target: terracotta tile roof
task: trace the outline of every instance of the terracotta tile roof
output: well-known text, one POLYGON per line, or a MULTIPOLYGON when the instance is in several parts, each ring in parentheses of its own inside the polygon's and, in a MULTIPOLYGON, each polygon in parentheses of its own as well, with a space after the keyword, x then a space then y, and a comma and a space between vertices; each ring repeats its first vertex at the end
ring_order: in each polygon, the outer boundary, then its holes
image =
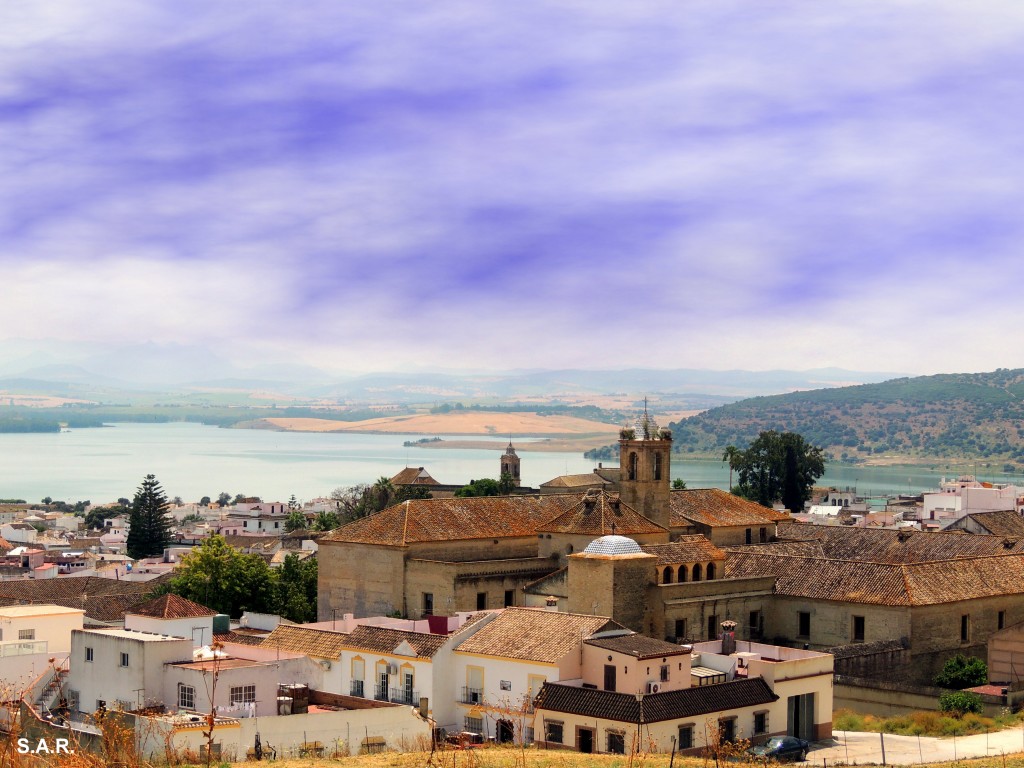
POLYGON ((694 524, 712 527, 750 526, 766 525, 791 519, 788 514, 775 511, 717 488, 674 490, 670 493, 670 525, 674 527, 694 524))
POLYGON ((345 542, 399 546, 424 542, 536 536, 537 527, 579 501, 576 495, 549 495, 545 496, 514 496, 426 499, 403 502, 339 528, 320 539, 320 543, 345 542))
POLYGON ((584 637, 605 629, 624 629, 620 625, 604 617, 548 611, 544 609, 522 608, 507 608, 494 620, 455 648, 459 652, 483 654, 521 660, 556 663, 577 648, 584 637))
POLYGON ((536 700, 536 708, 551 712, 561 712, 585 717, 589 720, 610 720, 626 723, 645 723, 660 722, 768 704, 779 699, 761 677, 705 686, 645 695, 640 701, 632 694, 577 687, 555 683, 545 683, 536 700))
POLYGON ((583 641, 589 645, 629 655, 639 659, 659 658, 674 655, 690 654, 691 650, 689 646, 682 646, 635 633, 603 638, 591 638, 583 641))
POLYGON ((629 506, 619 501, 618 495, 611 495, 603 491, 597 491, 578 497, 579 501, 566 511, 537 527, 537 532, 550 532, 591 535, 596 537, 613 534, 628 536, 643 534, 667 534, 668 530, 651 521, 629 506))
POLYGON ((1024 594, 1024 555, 1006 555, 955 559, 942 561, 903 563, 885 563, 773 554, 761 547, 745 547, 728 550, 726 577, 777 576, 775 594, 822 600, 897 606, 914 606, 950 603, 991 596, 1024 594))
POLYGON ((585 474, 565 475, 557 477, 540 484, 540 488, 571 488, 602 487, 614 484, 610 481, 593 472, 585 474))
POLYGON ((402 485, 440 485, 423 467, 407 467, 391 478, 390 482, 395 486, 402 485))
POLYGON ((216 634, 215 639, 221 642, 257 646, 261 645, 270 634, 264 631, 248 630, 231 630, 225 633, 220 633, 216 634))
POLYGON ((992 535, 999 536, 1019 537, 1024 538, 1024 516, 1013 510, 1005 510, 976 513, 965 516, 992 535))
POLYGON ((442 635, 405 631, 375 626, 359 625, 347 637, 345 641, 346 648, 385 654, 394 654, 399 646, 406 642, 414 651, 416 656, 422 658, 432 658, 449 639, 447 635, 442 635))
POLYGON ((276 549, 282 545, 282 540, 280 536, 268 535, 264 536, 239 534, 240 535, 227 535, 223 537, 228 545, 237 549, 243 549, 253 551, 269 552, 276 549))
POLYGON ((216 615, 216 612, 206 607, 172 593, 167 593, 153 600, 134 607, 129 611, 131 614, 163 619, 192 618, 208 617, 216 615))
MULTIPOLYGON (((901 529, 870 529, 840 526, 821 526, 794 524, 779 529, 779 541, 817 541, 824 557, 837 559, 870 561, 882 563, 908 563, 1024 553, 1024 538, 1008 540, 1002 536, 973 535, 960 532, 936 532, 901 529)), ((769 550, 778 545, 769 544, 757 548, 769 550)))
POLYGON ((646 553, 658 556, 657 566, 674 565, 685 563, 691 563, 725 560, 725 553, 704 536, 698 534, 683 536, 673 542, 667 544, 641 545, 641 549, 646 553))
POLYGON ((263 638, 260 644, 273 649, 276 648, 304 654, 308 656, 333 660, 339 659, 347 637, 345 633, 315 628, 308 628, 296 625, 279 624, 271 633, 263 638))
POLYGON ((119 621, 126 610, 148 601, 156 587, 170 579, 172 574, 165 574, 155 579, 144 582, 127 581, 93 576, 82 576, 37 580, 0 581, 0 604, 48 603, 86 610, 86 618, 104 622, 119 621))

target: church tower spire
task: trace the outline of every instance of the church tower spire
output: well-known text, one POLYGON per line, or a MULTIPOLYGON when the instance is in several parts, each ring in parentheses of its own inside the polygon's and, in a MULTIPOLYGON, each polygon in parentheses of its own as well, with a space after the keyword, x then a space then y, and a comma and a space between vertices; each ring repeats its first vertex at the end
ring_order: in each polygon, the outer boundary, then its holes
POLYGON ((520 460, 513 446, 510 434, 509 444, 501 458, 500 465, 500 473, 499 478, 503 475, 507 473, 512 479, 514 487, 520 487, 521 483, 520 472, 520 460))

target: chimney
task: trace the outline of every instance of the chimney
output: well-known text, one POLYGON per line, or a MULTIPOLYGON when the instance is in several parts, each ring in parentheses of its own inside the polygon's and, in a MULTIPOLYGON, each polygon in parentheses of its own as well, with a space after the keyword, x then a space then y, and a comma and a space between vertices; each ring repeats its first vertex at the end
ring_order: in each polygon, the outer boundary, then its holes
POLYGON ((545 610, 551 612, 557 612, 558 608, 557 609, 558 599, 554 596, 547 596, 546 601, 545 610))
POLYGON ((735 630, 737 623, 731 620, 727 620, 722 622, 721 626, 722 630, 721 635, 721 653, 728 656, 736 652, 735 630))

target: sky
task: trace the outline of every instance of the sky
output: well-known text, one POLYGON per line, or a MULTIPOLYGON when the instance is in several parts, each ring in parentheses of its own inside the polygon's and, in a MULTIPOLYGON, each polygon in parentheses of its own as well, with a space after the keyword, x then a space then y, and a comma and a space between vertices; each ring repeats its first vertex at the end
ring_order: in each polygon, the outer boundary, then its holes
POLYGON ((1024 270, 1024 4, 1017 0, 775 2, 570 0, 512 3, 484 0, 420 2, 150 0, 4 0, 0 10, 0 344, 93 349, 145 343, 196 348, 245 365, 307 365, 337 372, 432 369, 609 368, 807 369, 828 366, 922 374, 1024 367, 1019 289, 1024 270))

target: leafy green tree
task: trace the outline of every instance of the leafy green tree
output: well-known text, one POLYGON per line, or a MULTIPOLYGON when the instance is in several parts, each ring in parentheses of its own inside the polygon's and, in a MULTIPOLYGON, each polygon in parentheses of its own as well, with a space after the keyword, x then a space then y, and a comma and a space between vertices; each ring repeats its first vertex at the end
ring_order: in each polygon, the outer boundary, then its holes
POLYGON ((471 480, 469 484, 455 491, 453 496, 460 497, 485 497, 502 495, 500 486, 498 481, 490 478, 484 478, 479 480, 471 480))
POLYGON ((407 500, 426 499, 431 499, 433 497, 427 486, 419 485, 405 485, 398 488, 395 493, 394 499, 394 503, 400 503, 407 500))
POLYGON ((112 506, 92 508, 85 516, 84 523, 87 530, 98 530, 104 528, 104 520, 123 515, 130 515, 130 510, 127 506, 113 505, 112 506))
POLYGON ((685 490, 687 486, 685 481, 681 478, 675 478, 672 483, 672 488, 675 490, 685 490))
POLYGON ((167 496, 153 474, 149 474, 145 478, 136 493, 131 505, 130 524, 126 545, 129 556, 136 559, 161 555, 171 539, 171 530, 172 524, 167 514, 168 506, 167 496))
POLYGON ((232 501, 233 504, 237 504, 245 502, 245 499, 248 498, 244 493, 236 494, 232 501))
POLYGON ((284 526, 285 531, 290 532, 297 530, 304 530, 307 526, 307 522, 305 517, 301 511, 297 509, 292 509, 285 521, 284 526))
POLYGON ((988 682, 988 673, 987 664, 982 659, 975 657, 969 657, 958 653, 945 662, 942 669, 934 678, 935 685, 945 688, 956 689, 962 689, 982 685, 988 682))
POLYGON ((199 504, 202 506, 208 506, 211 502, 211 497, 209 496, 204 496, 200 499, 199 504))
POLYGON ((174 506, 181 506, 184 504, 183 500, 181 496, 175 496, 170 503, 174 506))
POLYGON ((515 486, 515 480, 509 472, 506 471, 501 473, 498 483, 499 490, 501 495, 510 495, 515 486))
POLYGON ((217 498, 217 502, 220 507, 224 507, 230 505, 232 497, 229 493, 225 492, 221 492, 217 498))
POLYGON ((192 523, 199 523, 203 522, 204 518, 198 513, 190 513, 184 517, 181 521, 182 524, 185 525, 192 523))
POLYGON ((47 496, 41 500, 41 503, 48 506, 52 503, 53 499, 51 497, 47 496))
POLYGON ((276 601, 275 612, 287 619, 298 622, 315 621, 317 606, 317 560, 311 557, 300 561, 296 554, 288 554, 275 574, 276 601))
POLYGON ((288 508, 291 510, 295 510, 299 508, 299 504, 294 494, 292 494, 289 499, 288 504, 288 508))
POLYGON ((330 531, 341 526, 341 522, 337 514, 328 510, 324 510, 317 514, 312 526, 312 530, 317 531, 330 531))
POLYGON ((824 458, 822 449, 808 444, 801 435, 789 432, 781 433, 771 430, 761 432, 748 448, 737 456, 735 466, 738 471, 737 494, 768 507, 780 500, 792 512, 801 512, 815 482, 824 472, 824 458))
POLYGON ((981 695, 968 691, 959 690, 957 691, 946 691, 939 696, 939 705, 942 712, 950 713, 962 718, 966 713, 980 713, 984 710, 981 695))
POLYGON ((213 535, 185 556, 170 582, 169 591, 222 613, 239 618, 243 611, 276 612, 277 594, 274 575, 264 559, 258 555, 243 554, 227 544, 221 535, 213 535))

